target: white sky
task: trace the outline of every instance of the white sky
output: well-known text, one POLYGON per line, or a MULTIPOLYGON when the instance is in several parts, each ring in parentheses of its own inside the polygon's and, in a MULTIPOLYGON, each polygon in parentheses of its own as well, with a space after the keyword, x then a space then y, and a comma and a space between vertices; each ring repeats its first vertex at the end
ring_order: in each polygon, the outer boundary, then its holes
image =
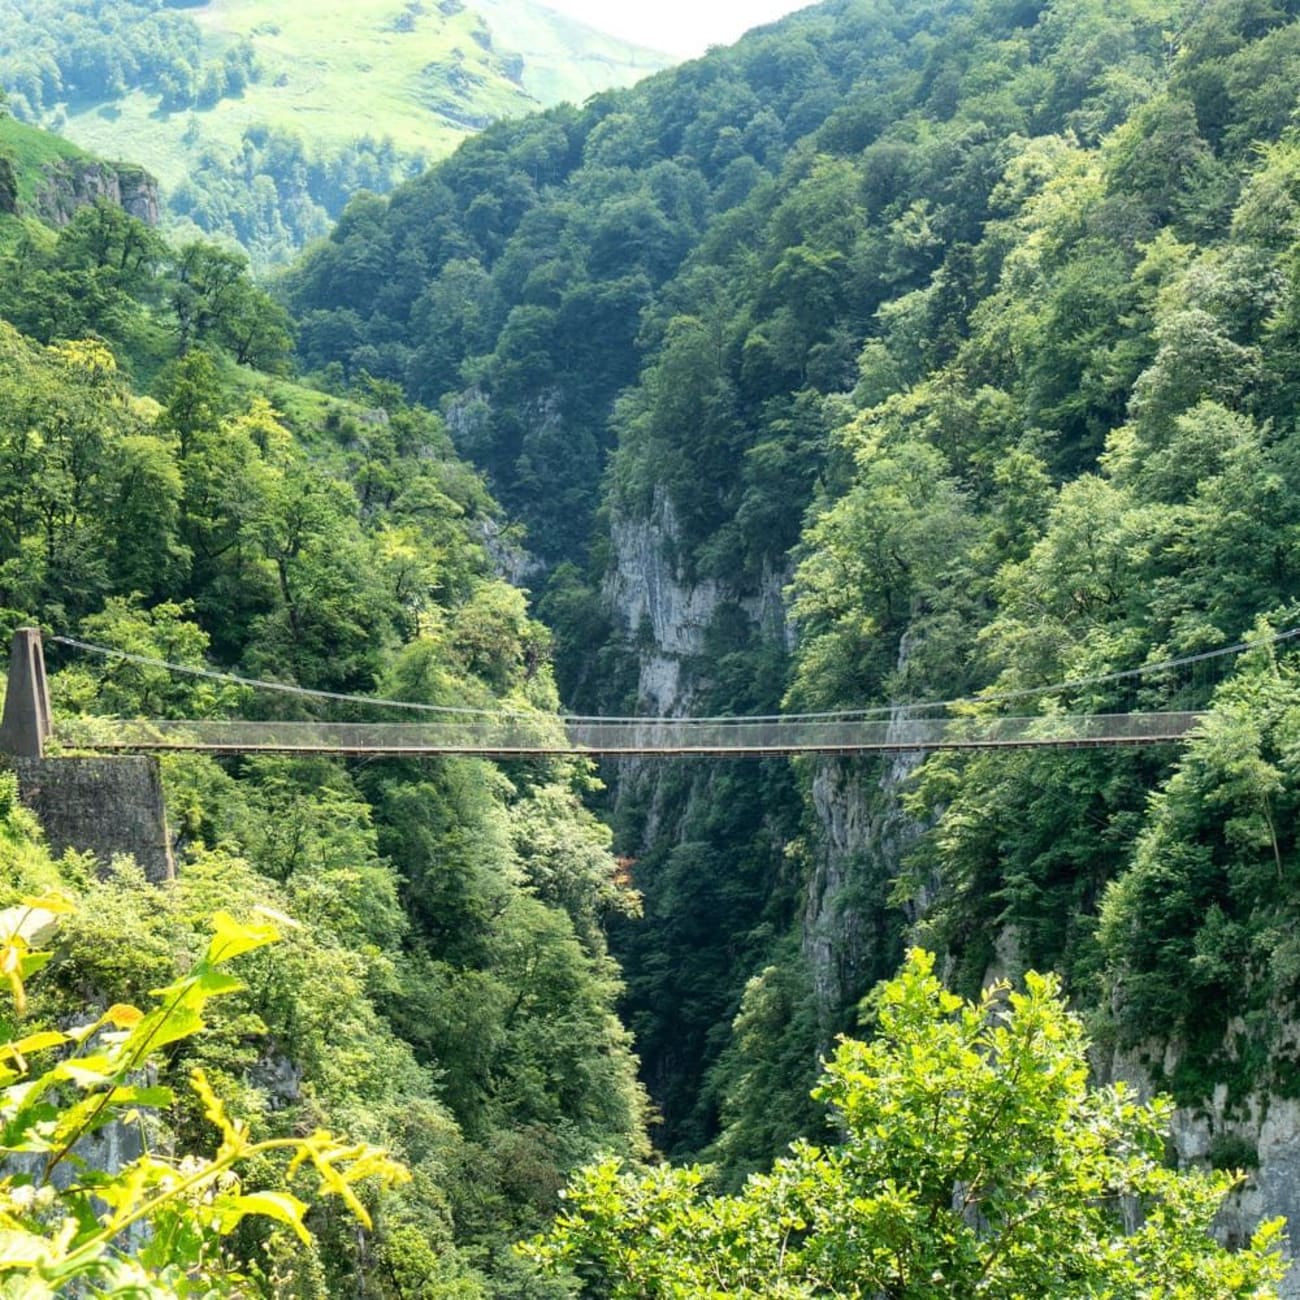
POLYGON ((547 7, 571 15, 604 32, 687 58, 702 53, 708 45, 731 43, 749 28, 770 21, 807 4, 813 0, 541 0, 547 7))

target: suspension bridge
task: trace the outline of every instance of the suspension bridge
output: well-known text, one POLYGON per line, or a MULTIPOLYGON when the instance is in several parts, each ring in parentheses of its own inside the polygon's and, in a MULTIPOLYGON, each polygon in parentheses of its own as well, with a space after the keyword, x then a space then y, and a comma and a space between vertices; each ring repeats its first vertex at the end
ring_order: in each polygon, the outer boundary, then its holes
POLYGON ((679 756, 779 756, 812 753, 845 755, 933 750, 1140 745, 1182 740, 1199 719, 1197 712, 945 719, 941 718, 753 722, 677 719, 613 722, 517 718, 447 723, 205 722, 68 722, 55 727, 53 736, 61 745, 96 752, 196 751, 229 755, 261 753, 402 757, 457 755, 509 758, 579 755, 622 757, 679 756))
MULTIPOLYGON (((196 752, 224 755, 260 754, 401 757, 468 755, 502 759, 572 755, 592 757, 854 755, 926 751, 1135 746, 1182 742, 1204 716, 1196 711, 1089 714, 980 715, 918 716, 975 700, 854 712, 760 717, 654 718, 570 717, 349 696, 169 663, 61 637, 53 639, 76 649, 225 682, 348 703, 419 711, 426 716, 416 722, 54 719, 50 705, 41 631, 27 627, 14 634, 0 737, 0 754, 40 758, 49 752, 90 754, 196 752)), ((1089 683, 1115 680, 1250 648, 1251 642, 1201 655, 1090 679, 1089 683)), ((1005 702, 1054 689, 1039 688, 977 701, 1005 702)), ((1270 642, 1300 634, 1300 628, 1266 639, 1270 642)))

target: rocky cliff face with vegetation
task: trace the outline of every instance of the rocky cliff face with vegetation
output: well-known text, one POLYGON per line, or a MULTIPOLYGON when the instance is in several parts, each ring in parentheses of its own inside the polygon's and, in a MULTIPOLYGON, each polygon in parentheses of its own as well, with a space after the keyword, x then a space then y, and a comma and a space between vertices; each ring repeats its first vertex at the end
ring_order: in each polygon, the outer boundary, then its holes
POLYGON ((628 1006, 675 1149, 710 1149, 743 1170, 807 1121, 798 1066, 781 1083, 771 1063, 809 1060, 915 936, 942 950, 952 979, 969 991, 991 970, 1061 969, 1103 1052, 1130 1052, 1155 1023, 1175 1049, 1143 1067, 1193 1113, 1226 1083, 1234 1096, 1286 1094, 1295 846, 1288 821, 1298 793, 1284 731, 1294 705, 1286 650, 1243 657, 1218 677, 1194 671, 1106 681, 1111 674, 1229 644, 1294 622, 1293 505, 1297 176, 1292 123, 1300 29, 1287 5, 928 4, 906 12, 833 1, 634 91, 485 135, 381 208, 358 209, 289 281, 307 364, 379 371, 430 402, 474 391, 479 418, 463 449, 483 466, 552 572, 539 606, 556 630, 561 682, 574 705, 742 713, 877 707, 998 688, 1034 712, 1212 707, 1205 735, 1184 750, 955 756, 882 764, 639 770, 619 796, 619 833, 646 899, 647 920, 614 935, 629 976, 628 1006), (383 297, 339 289, 378 247, 390 274, 383 297), (781 618, 755 613, 781 587, 781 618), (1046 692, 1049 684, 1083 677, 1100 684, 1046 692), (556 421, 531 419, 542 391, 556 421))
POLYGON ((10 216, 27 215, 48 226, 65 227, 79 209, 104 201, 146 225, 155 226, 160 222, 158 184, 148 172, 134 163, 108 162, 89 154, 69 142, 18 122, 0 105, 0 211, 10 216))
MULTIPOLYGON (((429 1172, 446 1196, 465 1273, 490 1294, 529 1294, 484 1223, 533 1220, 550 1189, 600 1141, 635 1149, 639 1133, 627 1041, 608 1014, 616 996, 671 1155, 706 1155, 734 1185, 799 1134, 816 1135, 817 1059, 838 1032, 858 1027, 862 997, 920 941, 960 993, 993 977, 1057 970, 1086 1021, 1097 1073, 1173 1093, 1184 1159, 1253 1169, 1230 1233, 1259 1213, 1293 1206, 1295 1025, 1300 1022, 1300 667, 1288 640, 1269 640, 1300 622, 1300 25, 1293 5, 1252 0, 1108 5, 939 0, 902 11, 870 0, 833 0, 628 91, 490 128, 386 200, 362 195, 282 283, 282 309, 248 284, 237 259, 205 249, 165 250, 99 206, 58 236, 13 230, 11 257, 44 284, 40 300, 6 288, 0 311, 39 344, 99 333, 154 402, 135 396, 94 351, 10 343, 7 371, 106 420, 93 454, 40 462, 50 481, 45 513, 11 517, 0 604, 55 612, 69 625, 294 680, 435 702, 700 715, 877 710, 985 693, 1009 697, 1018 713, 1202 709, 1206 718, 1184 746, 910 755, 893 760, 674 761, 612 768, 603 794, 581 768, 328 769, 326 809, 289 770, 179 773, 180 822, 200 880, 238 825, 238 849, 289 903, 310 898, 318 861, 371 863, 397 900, 358 919, 340 903, 339 925, 378 936, 363 968, 384 1049, 420 1072, 409 1096, 434 1097, 457 1159, 488 1160, 486 1190, 429 1172), (540 567, 529 574, 542 624, 491 574, 518 540, 459 456, 474 461, 540 567), (238 362, 289 365, 290 327, 312 386, 252 380, 238 362), (307 855, 278 833, 280 809, 300 808, 307 855), (613 822, 613 856, 581 799, 613 822)), ((112 675, 65 677, 68 706, 144 708, 112 675)), ((162 708, 220 710, 223 699, 162 696, 162 708)), ((15 465, 34 452, 10 430, 15 465)))
POLYGON ((160 202, 157 182, 151 175, 137 166, 96 161, 64 161, 44 168, 36 189, 33 215, 55 227, 67 226, 78 211, 102 201, 120 208, 130 216, 151 227, 158 226, 160 218, 160 202))

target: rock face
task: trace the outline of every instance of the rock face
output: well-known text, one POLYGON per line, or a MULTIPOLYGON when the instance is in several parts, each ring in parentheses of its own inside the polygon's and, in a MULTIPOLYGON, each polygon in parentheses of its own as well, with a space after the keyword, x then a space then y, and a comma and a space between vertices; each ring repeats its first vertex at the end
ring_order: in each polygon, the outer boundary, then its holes
MULTIPOLYGON (((1181 1165, 1206 1165, 1216 1156, 1215 1163, 1235 1163, 1255 1152, 1259 1165, 1249 1170, 1245 1184, 1219 1215, 1217 1234, 1229 1245, 1246 1244, 1256 1226, 1264 1219, 1283 1215, 1292 1224, 1300 1223, 1300 1100, 1250 1097, 1244 1106, 1228 1111, 1226 1089, 1219 1088, 1208 1106, 1175 1112, 1172 1138, 1181 1165)), ((1278 1293, 1287 1300, 1300 1298, 1300 1266, 1293 1264, 1278 1293)))
MULTIPOLYGON (((1283 1216, 1290 1226, 1290 1255, 1295 1260, 1279 1288, 1281 1300, 1300 1300, 1300 1234, 1295 1225, 1300 1225, 1300 1099, 1253 1094, 1242 1098, 1231 1098, 1225 1085, 1217 1086, 1212 1096, 1197 1106, 1180 1108, 1173 1115, 1171 1139, 1180 1166, 1243 1168, 1245 1181, 1219 1214, 1215 1234, 1228 1245, 1246 1244, 1260 1221, 1283 1216)), ((1171 1073, 1177 1063, 1177 1046, 1154 1041, 1142 1052, 1119 1052, 1093 1062, 1095 1073, 1102 1082, 1124 1081, 1145 1097, 1152 1093, 1150 1074, 1140 1058, 1160 1052, 1164 1071, 1171 1073)), ((1300 1026, 1290 1027, 1285 1049, 1293 1051, 1300 1037, 1300 1026)))
POLYGON ((495 574, 514 586, 527 590, 532 582, 544 576, 545 569, 543 563, 503 529, 497 520, 489 518, 480 522, 479 533, 495 574))
POLYGON ((820 760, 811 785, 811 801, 818 831, 812 871, 806 893, 803 923, 803 952, 811 973, 820 1023, 828 1025, 866 993, 894 952, 890 937, 883 929, 890 887, 906 849, 923 829, 902 811, 898 796, 922 755, 902 753, 885 760, 820 760))
MULTIPOLYGON (((814 867, 806 895, 803 948, 810 969, 821 1023, 830 1024, 841 1010, 856 1003, 876 980, 889 974, 897 939, 888 934, 888 897, 907 850, 925 828, 904 812, 899 796, 924 757, 922 752, 902 752, 878 760, 821 759, 809 792, 816 825, 814 867)), ((909 907, 908 920, 916 921, 924 911, 929 899, 925 892, 909 907)), ((905 711, 895 708, 889 717, 889 735, 894 735, 905 720, 905 711)), ((912 645, 904 637, 897 659, 900 673, 906 668, 912 645)))
POLYGON ((702 662, 707 632, 724 603, 735 604, 764 635, 793 646, 793 628, 787 622, 782 594, 790 573, 765 571, 752 591, 731 588, 709 577, 688 582, 671 556, 680 543, 680 527, 667 493, 656 489, 649 514, 643 517, 615 516, 610 523, 614 560, 604 585, 604 598, 628 637, 639 649, 638 699, 644 712, 662 716, 686 716, 708 669, 702 662))
MULTIPOLYGON (((143 1122, 127 1123, 119 1119, 113 1119, 94 1132, 81 1138, 73 1148, 74 1155, 84 1167, 114 1175, 142 1156, 146 1149, 143 1122)), ((12 1153, 6 1156, 6 1173, 26 1175, 38 1187, 43 1180, 43 1168, 47 1158, 44 1152, 12 1153)), ((53 1186, 67 1188, 79 1171, 72 1161, 65 1161, 53 1170, 50 1180, 53 1186)), ((158 1131, 156 1125, 150 1122, 150 1146, 165 1148, 169 1145, 166 1134, 158 1131)), ((126 1233, 126 1241, 137 1249, 145 1240, 138 1225, 126 1233)))
POLYGON ((605 584, 604 595, 630 640, 637 645, 639 664, 637 695, 642 710, 658 716, 681 716, 687 713, 696 686, 685 669, 691 659, 703 654, 705 634, 721 603, 722 594, 718 584, 710 578, 690 585, 681 579, 667 552, 678 536, 676 517, 665 494, 657 492, 650 516, 643 518, 616 518, 610 523, 615 560, 605 584))
MULTIPOLYGON (((757 631, 792 648, 794 631, 786 618, 782 592, 791 575, 766 570, 751 590, 736 589, 711 578, 688 579, 673 557, 682 543, 679 523, 667 493, 657 488, 648 514, 643 516, 613 515, 610 526, 613 560, 603 586, 604 599, 628 645, 635 648, 637 668, 637 713, 661 717, 684 717, 698 711, 698 700, 709 679, 707 639, 711 625, 726 605, 739 610, 757 631)), ((615 763, 615 807, 634 805, 644 809, 640 837, 642 851, 663 834, 678 838, 673 828, 666 826, 664 765, 656 760, 630 759, 615 763)), ((680 790, 675 796, 679 808, 706 797, 707 769, 700 769, 701 780, 694 782, 683 804, 680 790)))
POLYGON ((67 225, 79 209, 101 201, 106 201, 120 207, 130 215, 154 227, 160 219, 160 203, 157 182, 149 173, 136 166, 92 161, 84 162, 67 160, 45 169, 43 178, 37 189, 34 215, 58 228, 67 225))

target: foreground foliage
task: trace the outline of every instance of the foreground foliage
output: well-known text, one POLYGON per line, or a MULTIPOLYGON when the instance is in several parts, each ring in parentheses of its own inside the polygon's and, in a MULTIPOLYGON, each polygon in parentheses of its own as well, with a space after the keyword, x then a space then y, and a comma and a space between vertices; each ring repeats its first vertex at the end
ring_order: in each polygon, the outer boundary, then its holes
POLYGON ((815 1095, 830 1105, 844 1140, 828 1149, 798 1142, 768 1175, 754 1175, 737 1195, 709 1195, 699 1167, 620 1175, 615 1161, 588 1168, 568 1190, 569 1206, 549 1235, 525 1248, 552 1268, 570 1270, 584 1281, 584 1295, 636 1300, 645 1297, 888 1297, 892 1300, 948 1296, 1225 1298, 1268 1296, 1282 1272, 1280 1220, 1261 1224, 1247 1250, 1228 1253, 1207 1235, 1216 1211, 1240 1178, 1232 1173, 1177 1172, 1164 1166, 1164 1140, 1172 1107, 1164 1098, 1143 1104, 1122 1084, 1090 1091, 1082 1025, 1063 1005, 1055 977, 1029 974, 1023 994, 997 984, 972 1003, 947 992, 933 973, 933 956, 915 949, 897 978, 881 986, 869 1001, 879 1030, 872 1042, 842 1041, 815 1095))
MULTIPOLYGON (((201 1068, 194 1067, 190 1081, 208 1122, 220 1132, 220 1145, 211 1157, 169 1158, 148 1150, 116 1169, 95 1160, 89 1144, 111 1126, 139 1128, 143 1140, 157 1127, 141 1115, 174 1103, 172 1089, 147 1082, 161 1067, 165 1052, 201 1030, 207 1002, 243 988, 224 968, 230 961, 278 939, 277 929, 264 919, 246 925, 219 911, 205 954, 187 975, 152 994, 158 1004, 147 1013, 120 1002, 93 1019, 62 1030, 29 1027, 0 1045, 0 1147, 10 1171, 0 1178, 0 1295, 33 1300, 65 1293, 69 1286, 99 1296, 206 1296, 244 1294, 221 1244, 249 1215, 284 1223, 308 1246, 312 1239, 302 1220, 308 1205, 280 1184, 300 1168, 314 1172, 319 1193, 337 1195, 367 1229, 372 1222, 354 1187, 365 1177, 397 1182, 408 1174, 376 1147, 338 1140, 326 1131, 255 1142, 246 1123, 230 1117, 201 1068), (236 1171, 257 1167, 259 1188, 246 1191, 236 1171)), ((19 1022, 27 1008, 25 981, 54 955, 41 947, 72 907, 60 897, 42 897, 0 912, 0 962, 19 1022)))

